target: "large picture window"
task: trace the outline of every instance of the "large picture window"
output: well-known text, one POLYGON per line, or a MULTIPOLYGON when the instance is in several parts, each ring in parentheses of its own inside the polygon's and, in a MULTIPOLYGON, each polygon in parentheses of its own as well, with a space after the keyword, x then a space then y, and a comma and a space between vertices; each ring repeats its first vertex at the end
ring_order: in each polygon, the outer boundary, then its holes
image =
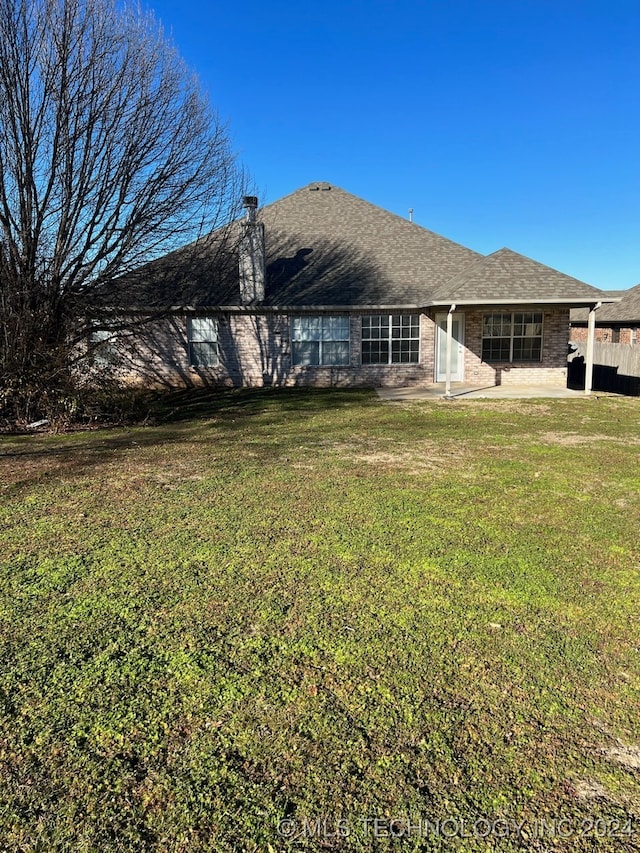
POLYGON ((419 363, 419 336, 420 320, 419 315, 373 315, 362 317, 362 365, 382 364, 419 363))
POLYGON ((189 356, 190 365, 197 367, 210 367, 218 364, 218 335, 217 322, 214 317, 190 317, 187 322, 188 332, 189 356))
POLYGON ((349 365, 349 351, 350 333, 348 316, 327 316, 321 315, 294 317, 292 321, 292 361, 294 365, 325 366, 349 365))
POLYGON ((482 360, 488 362, 509 362, 540 361, 542 356, 542 336, 543 316, 541 312, 498 312, 483 315, 482 360))

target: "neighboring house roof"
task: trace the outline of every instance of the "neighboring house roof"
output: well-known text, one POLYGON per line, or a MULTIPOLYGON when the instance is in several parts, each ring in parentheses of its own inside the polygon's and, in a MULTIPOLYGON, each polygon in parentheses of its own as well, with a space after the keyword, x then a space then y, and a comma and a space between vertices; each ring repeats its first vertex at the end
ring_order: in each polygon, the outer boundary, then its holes
MULTIPOLYGON (((600 325, 629 323, 634 324, 640 324, 640 284, 627 290, 617 291, 606 291, 607 296, 611 298, 619 298, 620 302, 605 304, 595 313, 596 324, 600 325)), ((571 309, 570 316, 572 323, 586 323, 588 319, 588 309, 571 309)))
MULTIPOLYGON (((258 217, 265 225, 266 267, 265 308, 357 308, 381 306, 419 308, 452 303, 545 303, 586 304, 607 298, 600 290, 505 248, 486 257, 351 194, 331 184, 315 182, 259 210, 258 217)), ((231 227, 151 263, 121 281, 121 293, 137 303, 205 308, 240 308, 237 247, 240 223, 234 223, 231 227)))

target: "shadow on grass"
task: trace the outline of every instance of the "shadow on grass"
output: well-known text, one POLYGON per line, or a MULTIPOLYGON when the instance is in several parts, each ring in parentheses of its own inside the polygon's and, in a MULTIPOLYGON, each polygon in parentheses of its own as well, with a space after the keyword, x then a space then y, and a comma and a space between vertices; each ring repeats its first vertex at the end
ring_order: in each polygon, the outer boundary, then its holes
POLYGON ((270 412, 278 413, 298 413, 302 417, 320 413, 338 406, 360 405, 368 403, 375 404, 376 398, 371 390, 335 389, 261 388, 248 390, 232 389, 228 390, 210 389, 178 391, 161 395, 153 401, 150 411, 153 418, 157 424, 174 424, 188 421, 215 418, 220 424, 237 427, 239 415, 246 418, 270 412))
MULTIPOLYGON (((372 391, 347 389, 261 389, 250 390, 201 389, 159 394, 149 398, 149 410, 146 423, 56 435, 8 435, 0 439, 0 480, 3 496, 9 497, 54 475, 83 476, 106 463, 122 458, 129 469, 135 468, 137 452, 155 447, 165 447, 204 438, 213 440, 217 437, 228 441, 241 434, 246 438, 246 429, 253 419, 266 415, 282 421, 289 428, 298 426, 302 435, 310 418, 340 407, 376 405, 377 399, 372 391)), ((265 435, 259 447, 266 460, 272 461, 287 449, 265 435)))

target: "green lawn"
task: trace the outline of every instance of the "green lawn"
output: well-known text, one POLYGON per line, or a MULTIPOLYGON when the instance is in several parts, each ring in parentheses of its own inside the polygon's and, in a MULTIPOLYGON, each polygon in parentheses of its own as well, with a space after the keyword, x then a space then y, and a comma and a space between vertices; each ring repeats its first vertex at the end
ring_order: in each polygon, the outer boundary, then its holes
POLYGON ((21 436, 0 438, 1 517, 0 632, 0 849, 4 852, 221 851, 356 850, 640 850, 640 400, 616 398, 533 401, 468 401, 382 404, 369 392, 289 391, 176 397, 172 414, 154 426, 53 436, 21 436))

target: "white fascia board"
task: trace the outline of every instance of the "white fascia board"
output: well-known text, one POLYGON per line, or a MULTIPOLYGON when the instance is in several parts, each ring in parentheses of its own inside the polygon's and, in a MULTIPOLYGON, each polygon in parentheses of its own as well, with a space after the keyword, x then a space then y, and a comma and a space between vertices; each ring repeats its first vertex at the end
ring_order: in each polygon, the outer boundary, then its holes
POLYGON ((390 305, 337 305, 332 305, 257 305, 205 306, 176 308, 171 310, 189 312, 224 312, 257 314, 272 313, 305 313, 337 311, 341 312, 356 313, 364 311, 384 311, 389 312, 410 311, 421 311, 421 307, 417 304, 403 305, 394 304, 390 305))
POLYGON ((422 311, 434 307, 448 307, 453 304, 460 307, 467 306, 510 305, 551 305, 582 306, 587 307, 598 302, 607 303, 616 303, 621 301, 621 297, 611 298, 596 296, 592 298, 583 297, 539 300, 533 299, 458 299, 431 301, 423 303, 402 304, 324 305, 236 305, 196 306, 172 306, 169 311, 189 313, 225 312, 257 314, 270 313, 306 313, 335 311, 353 313, 368 311, 384 311, 388 312, 411 311, 422 311))
POLYGON ((472 300, 466 299, 460 299, 440 300, 429 303, 424 307, 447 307, 454 303, 457 306, 507 305, 548 305, 587 306, 599 303, 613 303, 620 302, 622 298, 604 298, 600 296, 595 296, 591 298, 584 297, 570 298, 544 299, 476 299, 472 300))

